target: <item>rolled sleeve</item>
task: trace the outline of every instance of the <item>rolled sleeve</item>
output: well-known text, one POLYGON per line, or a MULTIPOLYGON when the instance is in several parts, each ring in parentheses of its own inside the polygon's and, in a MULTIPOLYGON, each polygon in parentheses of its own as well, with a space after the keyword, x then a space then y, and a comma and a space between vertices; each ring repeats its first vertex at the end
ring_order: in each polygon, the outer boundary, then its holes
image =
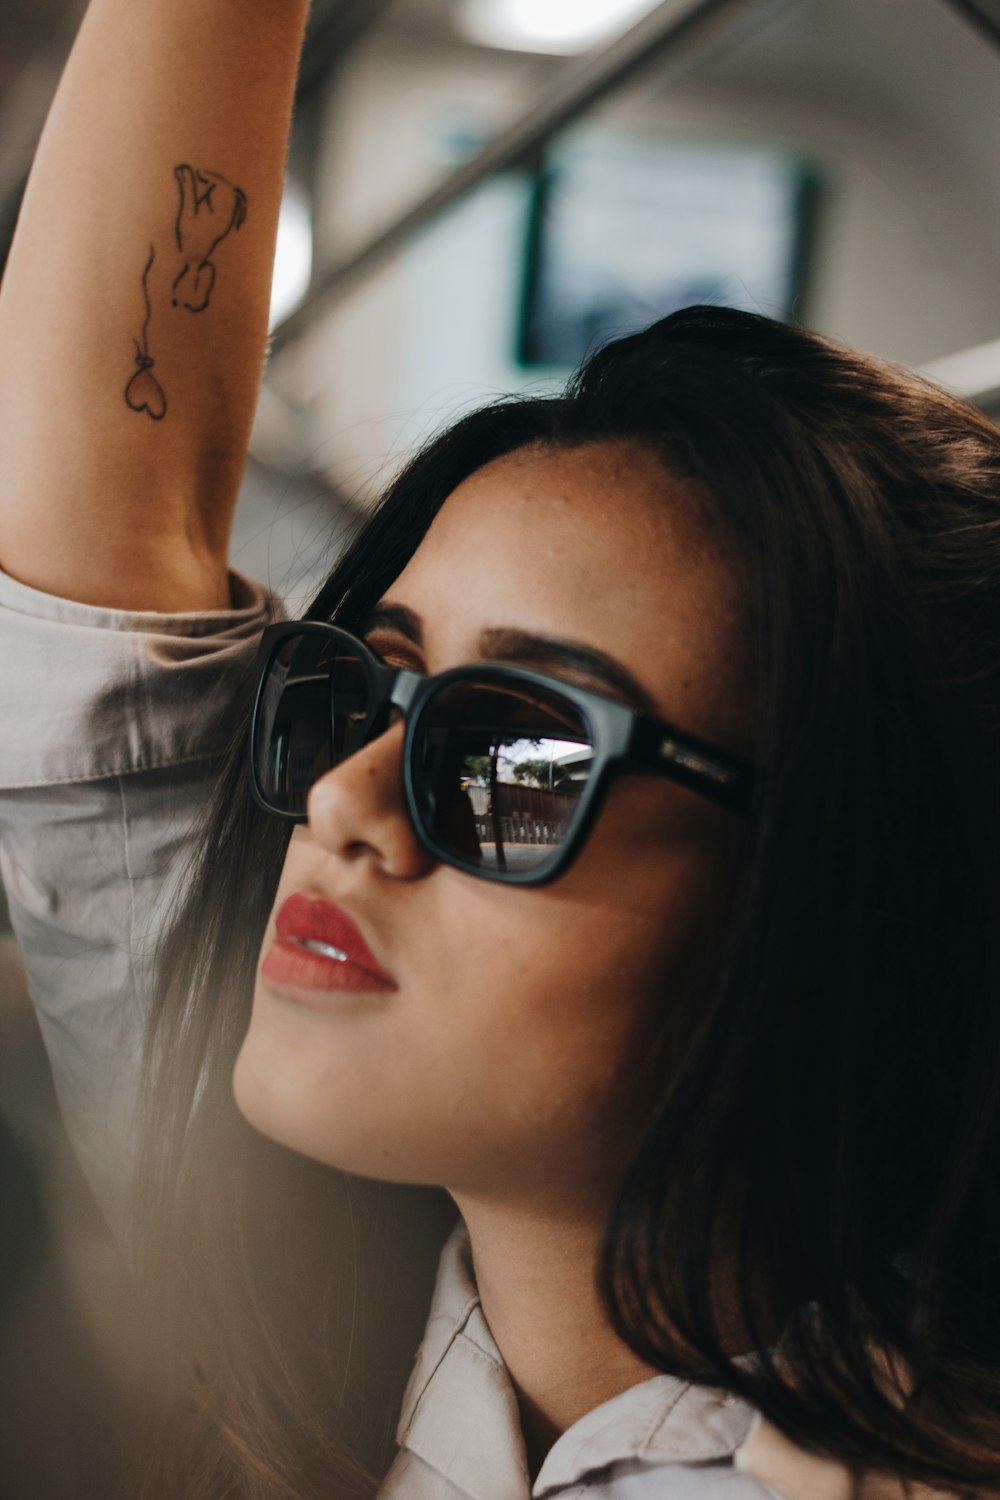
POLYGON ((245 706, 247 671, 261 632, 281 611, 272 594, 231 573, 232 609, 175 615, 102 609, 46 595, 0 574, 0 678, 4 708, 0 740, 0 871, 70 1138, 98 1199, 116 1228, 124 1230, 139 1058, 153 981, 155 950, 208 806, 216 772, 245 706))
POLYGON ((0 790, 93 781, 211 757, 225 744, 233 707, 225 686, 265 627, 280 612, 272 595, 231 571, 232 610, 173 614, 103 609, 45 595, 0 573, 0 639, 3 649, 4 728, 0 740, 0 790))

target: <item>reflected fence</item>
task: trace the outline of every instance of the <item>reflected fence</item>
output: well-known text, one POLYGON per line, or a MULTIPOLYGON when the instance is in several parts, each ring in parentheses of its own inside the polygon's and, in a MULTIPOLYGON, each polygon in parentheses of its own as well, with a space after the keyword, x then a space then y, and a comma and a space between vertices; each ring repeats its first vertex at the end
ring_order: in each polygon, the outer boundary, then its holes
POLYGON ((473 811, 476 835, 483 850, 494 847, 498 838, 502 846, 552 846, 562 843, 578 799, 578 791, 552 791, 521 785, 515 786, 501 784, 497 789, 496 807, 491 806, 489 789, 471 785, 467 790, 473 811))

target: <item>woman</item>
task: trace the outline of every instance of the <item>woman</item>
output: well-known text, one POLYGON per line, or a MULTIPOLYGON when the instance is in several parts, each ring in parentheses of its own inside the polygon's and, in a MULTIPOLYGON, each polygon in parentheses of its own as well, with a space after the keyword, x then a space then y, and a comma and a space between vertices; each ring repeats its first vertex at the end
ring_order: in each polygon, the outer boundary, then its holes
MULTIPOLYGON (((596 354, 563 399, 508 402, 465 419, 410 466, 307 614, 361 635, 386 666, 435 675, 485 658, 542 671, 551 687, 473 673, 432 696, 404 758, 404 725, 377 719, 333 769, 315 766, 309 680, 343 708, 347 735, 375 702, 350 639, 282 627, 265 653, 252 769, 240 734, 186 913, 173 937, 156 1026, 172 1122, 168 1163, 185 1134, 189 1160, 205 1165, 227 1110, 231 1064, 239 1109, 266 1134, 342 1171, 449 1187, 468 1229, 481 1307, 516 1392, 530 1473, 566 1484, 567 1440, 599 1403, 605 1425, 677 1399, 653 1374, 673 1371, 746 1399, 804 1446, 838 1454, 852 1465, 984 1494, 997 1472, 997 1326, 993 1300, 997 1047, 994 943, 998 601, 989 545, 996 535, 1000 440, 990 423, 924 383, 802 332, 741 314, 694 308, 596 354), (590 690, 672 725, 670 752, 697 741, 664 778, 621 767, 569 864, 539 887, 561 845, 511 843, 504 872, 487 825, 474 846, 452 832, 447 803, 463 786, 453 761, 435 783, 421 768, 443 735, 497 758, 559 761, 588 738, 558 684, 590 690), (305 772, 279 776, 274 741, 286 729, 305 772), (210 907, 217 933, 209 964, 192 956, 210 907), (267 926, 261 953, 244 939, 267 926)), ((405 1454, 399 1494, 426 1465, 466 1493, 432 1435, 446 1397, 453 1449, 500 1425, 501 1397, 419 1368, 415 1387, 433 1415, 405 1454)), ((473 1283, 451 1254, 436 1319, 449 1356, 473 1283)), ((719 1462, 745 1444, 748 1407, 739 1401, 715 1446, 674 1450, 719 1462)), ((624 1487, 639 1456, 599 1448, 624 1487)), ((189 1212, 208 1197, 201 1169, 189 1212)), ((655 1470, 657 1494, 678 1478, 655 1470)))
MULTIPOLYGON (((855 1492, 867 1472, 981 1495, 997 1490, 998 1314, 996 885, 1000 437, 986 420, 926 384, 803 332, 741 314, 695 308, 596 354, 562 399, 507 402, 461 421, 408 467, 306 614, 320 628, 271 631, 259 664, 227 674, 233 745, 178 919, 162 952, 149 1058, 144 1266, 199 1413, 185 1409, 150 1466, 164 1493, 321 1495, 363 1486, 419 1323, 423 1269, 443 1235, 442 1186, 464 1221, 445 1249, 431 1318, 406 1399, 388 1495, 795 1495, 855 1492)), ((37 557, 12 528, 25 610, 43 611, 37 557)), ((225 520, 202 527, 219 603, 225 520)), ((169 506, 148 555, 183 554, 169 506)))

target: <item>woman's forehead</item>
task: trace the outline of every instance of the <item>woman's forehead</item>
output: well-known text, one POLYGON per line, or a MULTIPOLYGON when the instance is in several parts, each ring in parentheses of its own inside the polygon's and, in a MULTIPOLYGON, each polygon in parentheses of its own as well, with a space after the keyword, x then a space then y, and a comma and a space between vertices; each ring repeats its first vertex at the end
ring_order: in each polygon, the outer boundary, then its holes
MULTIPOLYGON (((449 496, 417 551, 386 596, 419 617, 428 671, 437 671, 476 658, 480 639, 489 631, 518 630, 598 648, 626 666, 666 718, 689 706, 703 729, 719 723, 720 708, 733 693, 732 669, 747 633, 740 586, 718 528, 697 520, 704 510, 652 454, 631 444, 592 444, 571 451, 529 448, 499 459, 473 474, 449 496)), ((738 678, 746 696, 746 668, 738 678)))
POLYGON ((446 500, 400 581, 403 587, 426 572, 462 565, 455 585, 473 577, 492 578, 512 597, 518 593, 533 594, 540 577, 547 579, 546 593, 558 607, 574 605, 581 590, 597 604, 626 590, 633 597, 645 587, 654 594, 667 569, 677 576, 706 561, 705 527, 693 525, 689 485, 669 475, 657 458, 636 446, 617 441, 564 450, 536 446, 499 458, 472 474, 446 500))

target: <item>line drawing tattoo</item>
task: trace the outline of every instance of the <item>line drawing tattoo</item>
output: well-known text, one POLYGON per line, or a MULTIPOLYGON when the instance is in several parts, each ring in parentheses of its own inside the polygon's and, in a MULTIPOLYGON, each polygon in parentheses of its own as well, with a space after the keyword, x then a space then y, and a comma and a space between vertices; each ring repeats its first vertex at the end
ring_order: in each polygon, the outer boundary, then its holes
MULTIPOLYGON (((173 169, 179 195, 179 205, 174 227, 174 239, 181 264, 169 287, 170 306, 201 314, 209 306, 216 279, 216 266, 212 257, 224 239, 246 221, 248 203, 244 191, 219 174, 182 163, 173 169)), ((156 246, 151 244, 141 283, 146 311, 140 339, 133 339, 136 369, 125 388, 126 403, 137 413, 145 412, 152 420, 160 422, 167 412, 167 399, 162 387, 152 372, 155 362, 149 349, 149 330, 153 315, 154 297, 150 289, 150 276, 156 260, 156 246)))
POLYGON ((155 363, 149 353, 148 344, 148 330, 152 312, 148 283, 149 274, 155 261, 155 246, 151 245, 149 256, 142 278, 143 293, 146 305, 146 316, 142 331, 142 341, 134 340, 136 372, 132 376, 125 389, 125 399, 131 409, 140 413, 145 410, 154 421, 161 421, 165 415, 167 407, 165 395, 157 379, 151 372, 155 363))
POLYGON ((180 194, 180 203, 175 229, 178 250, 185 262, 173 285, 173 306, 181 304, 193 312, 202 312, 208 306, 215 280, 216 268, 210 257, 231 231, 240 229, 246 217, 246 197, 242 190, 217 173, 202 171, 185 164, 174 168, 180 194))

